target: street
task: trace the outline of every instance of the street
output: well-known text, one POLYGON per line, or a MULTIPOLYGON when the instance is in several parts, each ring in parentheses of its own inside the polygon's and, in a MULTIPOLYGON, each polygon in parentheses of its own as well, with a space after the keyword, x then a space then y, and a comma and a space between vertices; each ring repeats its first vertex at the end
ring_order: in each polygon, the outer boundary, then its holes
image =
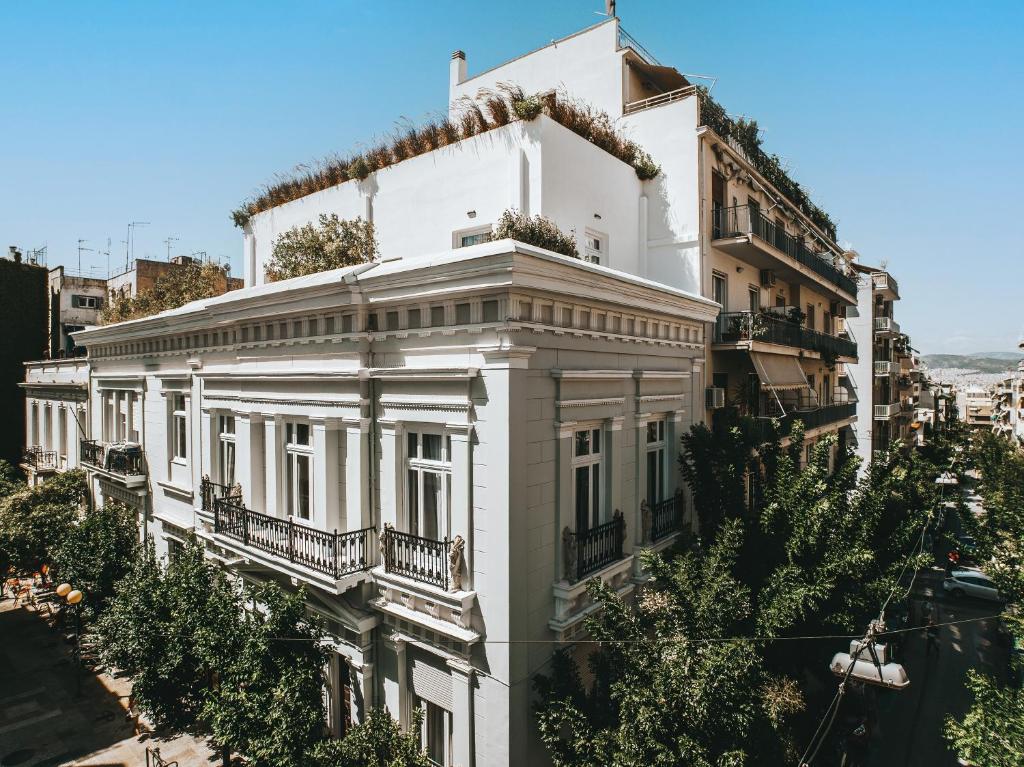
MULTIPOLYGON (((957 761, 943 737, 944 721, 949 716, 960 717, 966 710, 970 702, 964 686, 967 669, 973 668, 1001 675, 1006 665, 1006 651, 997 634, 998 619, 992 618, 963 624, 940 627, 939 653, 926 658, 926 641, 923 631, 910 633, 904 644, 901 660, 910 678, 910 687, 901 692, 878 691, 878 711, 868 765, 881 767, 956 767, 957 761)), ((943 572, 931 570, 920 573, 913 596, 919 606, 929 599, 935 604, 937 624, 996 615, 1002 609, 1000 604, 967 598, 958 600, 946 596, 942 588, 943 572)))

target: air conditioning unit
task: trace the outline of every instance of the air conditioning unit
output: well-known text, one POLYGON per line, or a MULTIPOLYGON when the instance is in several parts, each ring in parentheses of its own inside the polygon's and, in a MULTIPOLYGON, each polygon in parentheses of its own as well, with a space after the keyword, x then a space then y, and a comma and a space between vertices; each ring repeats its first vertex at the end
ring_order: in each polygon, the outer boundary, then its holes
POLYGON ((720 409, 725 407, 725 389, 720 387, 706 387, 705 393, 706 409, 720 409))
POLYGON ((761 270, 760 273, 761 285, 764 287, 773 287, 776 283, 776 276, 773 270, 761 270))

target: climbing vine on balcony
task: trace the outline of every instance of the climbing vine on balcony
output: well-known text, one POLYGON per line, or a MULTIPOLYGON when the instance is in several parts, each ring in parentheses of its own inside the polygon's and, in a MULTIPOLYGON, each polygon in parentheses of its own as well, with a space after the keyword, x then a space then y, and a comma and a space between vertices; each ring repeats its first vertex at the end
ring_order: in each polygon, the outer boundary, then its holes
POLYGON ((700 119, 702 124, 710 128, 724 139, 734 141, 743 151, 759 173, 763 176, 829 236, 832 241, 836 241, 836 226, 828 214, 812 202, 806 191, 787 174, 778 155, 768 153, 763 149, 757 121, 743 118, 735 119, 729 117, 724 108, 713 99, 705 86, 696 86, 700 104, 700 119))

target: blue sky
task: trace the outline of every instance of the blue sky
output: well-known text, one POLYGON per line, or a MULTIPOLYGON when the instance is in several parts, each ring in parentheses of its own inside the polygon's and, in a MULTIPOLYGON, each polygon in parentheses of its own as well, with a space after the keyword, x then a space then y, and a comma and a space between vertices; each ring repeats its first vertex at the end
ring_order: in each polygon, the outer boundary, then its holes
MULTIPOLYGON (((203 251, 241 268, 241 238, 228 213, 258 185, 301 162, 368 141, 404 118, 415 120, 446 107, 449 52, 457 47, 467 51, 471 74, 600 20, 603 0, 506 2, 4 3, 0 8, 0 109, 0 236, 27 249, 47 244, 49 263, 77 264, 77 240, 104 251, 109 237, 112 263, 124 263, 127 223, 149 221, 136 232, 135 256, 166 256, 166 237, 174 235, 173 254, 203 251)), ((836 3, 798 2, 711 4, 619 0, 622 25, 662 61, 686 72, 718 76, 715 94, 731 113, 755 117, 764 130, 765 147, 786 159, 794 175, 838 221, 840 240, 858 249, 869 263, 885 262, 901 284, 899 320, 924 353, 1012 350, 1024 326, 1020 182, 1024 175, 1020 143, 1024 121, 1024 5, 1019 3, 885 2, 836 3)), ((106 268, 107 256, 85 252, 82 265, 106 268)))

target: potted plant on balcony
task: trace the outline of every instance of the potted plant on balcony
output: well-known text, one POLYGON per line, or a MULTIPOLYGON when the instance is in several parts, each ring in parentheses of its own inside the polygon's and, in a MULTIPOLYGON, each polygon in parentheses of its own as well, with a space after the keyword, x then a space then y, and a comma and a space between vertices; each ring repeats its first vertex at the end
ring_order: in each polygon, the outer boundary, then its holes
POLYGON ((838 359, 838 355, 836 351, 832 349, 827 349, 821 352, 822 363, 830 370, 835 370, 838 359))
POLYGON ((745 327, 744 318, 741 314, 728 318, 727 324, 722 333, 722 340, 727 343, 733 343, 739 341, 745 332, 745 327))
POLYGON ((799 307, 793 306, 788 311, 786 317, 789 322, 798 325, 802 325, 806 319, 806 314, 801 311, 799 307))

